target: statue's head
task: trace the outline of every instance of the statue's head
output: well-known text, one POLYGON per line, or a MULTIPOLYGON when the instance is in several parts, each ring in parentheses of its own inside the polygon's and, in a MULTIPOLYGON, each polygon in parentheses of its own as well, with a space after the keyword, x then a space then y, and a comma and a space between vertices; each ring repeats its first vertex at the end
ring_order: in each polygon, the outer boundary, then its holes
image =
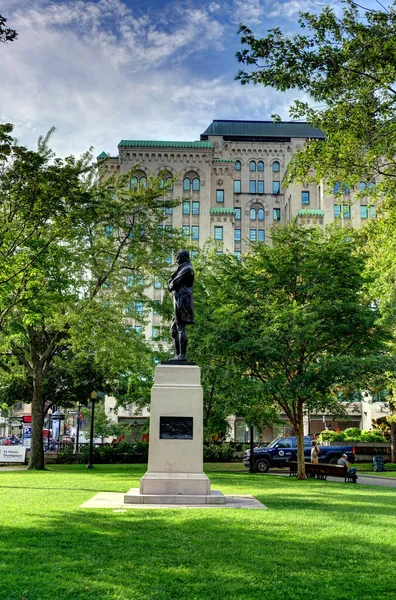
POLYGON ((179 265, 189 261, 190 259, 189 252, 186 250, 179 250, 176 255, 176 260, 179 265))

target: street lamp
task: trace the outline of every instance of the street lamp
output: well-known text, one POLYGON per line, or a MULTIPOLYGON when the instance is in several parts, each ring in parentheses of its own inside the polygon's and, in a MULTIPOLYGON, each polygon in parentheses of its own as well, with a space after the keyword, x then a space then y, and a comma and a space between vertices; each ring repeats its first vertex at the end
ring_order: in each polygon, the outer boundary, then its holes
POLYGON ((88 463, 86 468, 88 469, 92 469, 93 467, 93 443, 94 421, 94 406, 95 406, 94 402, 97 397, 97 393, 94 391, 90 394, 91 402, 91 422, 90 437, 89 456, 88 463))

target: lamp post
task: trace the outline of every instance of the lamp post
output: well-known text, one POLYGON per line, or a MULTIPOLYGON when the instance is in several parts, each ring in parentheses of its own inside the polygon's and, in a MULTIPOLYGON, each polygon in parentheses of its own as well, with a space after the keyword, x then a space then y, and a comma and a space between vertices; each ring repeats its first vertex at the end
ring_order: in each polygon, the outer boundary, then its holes
POLYGON ((52 412, 49 408, 48 410, 47 416, 48 418, 48 423, 47 442, 47 451, 51 450, 50 449, 51 430, 51 420, 52 412))
POLYGON ((90 394, 91 402, 91 422, 90 437, 89 456, 88 463, 86 468, 88 469, 92 469, 93 467, 93 443, 94 421, 94 402, 97 397, 97 393, 94 391, 90 394))

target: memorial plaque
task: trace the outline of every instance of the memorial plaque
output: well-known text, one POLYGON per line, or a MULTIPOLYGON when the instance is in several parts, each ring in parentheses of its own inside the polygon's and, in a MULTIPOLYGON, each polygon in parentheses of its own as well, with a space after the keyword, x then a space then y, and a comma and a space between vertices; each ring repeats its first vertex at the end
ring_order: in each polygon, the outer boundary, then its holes
POLYGON ((193 417, 172 417, 160 416, 160 439, 174 439, 193 440, 193 417))

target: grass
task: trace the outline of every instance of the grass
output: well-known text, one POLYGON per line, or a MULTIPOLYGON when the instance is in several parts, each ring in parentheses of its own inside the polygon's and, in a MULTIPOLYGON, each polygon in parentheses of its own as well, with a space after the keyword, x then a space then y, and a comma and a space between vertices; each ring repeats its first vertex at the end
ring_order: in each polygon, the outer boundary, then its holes
POLYGON ((377 476, 391 477, 396 478, 396 464, 389 463, 385 463, 384 467, 386 471, 378 472, 373 472, 373 463, 356 463, 357 472, 363 475, 373 475, 377 476))
POLYGON ((289 477, 251 475, 246 472, 226 472, 226 465, 209 465, 212 488, 235 494, 252 494, 265 503, 269 510, 193 509, 137 510, 120 511, 80 509, 80 505, 100 491, 126 492, 130 487, 136 487, 145 470, 145 465, 100 465, 89 471, 80 465, 55 465, 45 472, 14 471, 0 473, 0 600, 177 600, 390 600, 396 597, 396 489, 309 480, 302 482, 289 477))

